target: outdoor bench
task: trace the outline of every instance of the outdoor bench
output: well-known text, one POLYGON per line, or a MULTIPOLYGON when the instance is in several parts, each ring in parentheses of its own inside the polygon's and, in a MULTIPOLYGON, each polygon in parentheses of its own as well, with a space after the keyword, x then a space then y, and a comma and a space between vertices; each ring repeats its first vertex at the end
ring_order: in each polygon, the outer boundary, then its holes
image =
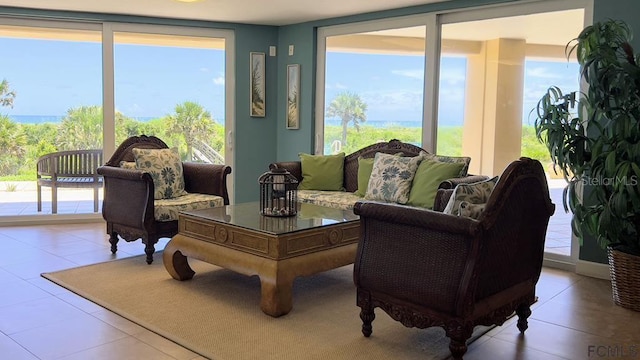
POLYGON ((97 174, 96 169, 103 164, 103 151, 99 149, 97 150, 77 150, 57 152, 44 155, 39 158, 37 162, 37 212, 42 211, 42 207, 41 186, 51 187, 52 191, 52 213, 57 214, 57 188, 92 188, 94 192, 94 212, 98 212, 99 201, 98 198, 98 191, 103 185, 103 177, 97 174))

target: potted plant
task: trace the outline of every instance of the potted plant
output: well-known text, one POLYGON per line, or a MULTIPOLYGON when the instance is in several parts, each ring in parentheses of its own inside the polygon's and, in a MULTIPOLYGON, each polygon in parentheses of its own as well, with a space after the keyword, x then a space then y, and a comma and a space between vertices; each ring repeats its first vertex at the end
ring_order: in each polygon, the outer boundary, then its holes
POLYGON ((558 87, 551 87, 538 103, 535 125, 538 139, 548 147, 555 168, 561 171, 568 183, 564 193, 565 210, 573 212, 572 228, 582 241, 585 232, 595 237, 600 245, 607 250, 611 274, 614 303, 640 312, 640 85, 640 56, 635 55, 629 42, 633 33, 627 24, 618 20, 609 20, 586 27, 566 48, 568 55, 574 52, 581 67, 581 78, 586 85, 583 92, 563 93, 558 87))

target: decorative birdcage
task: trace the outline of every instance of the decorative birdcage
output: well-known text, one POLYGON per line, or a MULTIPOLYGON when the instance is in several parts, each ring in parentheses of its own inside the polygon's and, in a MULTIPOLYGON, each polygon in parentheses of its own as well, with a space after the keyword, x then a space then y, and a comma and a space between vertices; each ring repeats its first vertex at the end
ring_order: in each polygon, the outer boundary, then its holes
POLYGON ((275 168, 261 175, 258 180, 260 188, 260 213, 265 216, 282 217, 293 216, 297 214, 297 190, 298 180, 285 169, 275 168))

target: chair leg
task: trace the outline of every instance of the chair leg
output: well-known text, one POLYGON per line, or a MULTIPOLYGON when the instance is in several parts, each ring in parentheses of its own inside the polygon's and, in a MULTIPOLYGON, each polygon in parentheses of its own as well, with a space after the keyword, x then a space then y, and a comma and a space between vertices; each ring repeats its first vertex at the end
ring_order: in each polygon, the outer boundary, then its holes
POLYGON ((467 350, 467 346, 466 342, 471 336, 473 331, 473 327, 468 325, 458 324, 454 324, 454 327, 450 329, 445 329, 448 337, 450 338, 450 342, 449 347, 453 359, 458 360, 462 359, 467 350))
POLYGON ((520 304, 516 310, 516 314, 518 315, 517 327, 523 335, 524 333, 528 327, 528 318, 531 314, 530 305, 526 304, 520 304))
POLYGON ((362 306, 361 308, 360 317, 363 323, 362 328, 362 332, 365 337, 369 337, 372 333, 372 323, 375 318, 375 314, 373 308, 369 306, 362 306))
POLYGON ((99 207, 98 190, 98 188, 96 187, 94 187, 94 212, 96 212, 97 214, 99 207))
POLYGON ((111 250, 112 254, 115 254, 117 251, 117 244, 119 240, 118 236, 116 232, 111 232, 113 233, 110 233, 109 243, 111 244, 111 250))
POLYGON ((57 212, 57 187, 53 185, 51 190, 52 192, 52 214, 56 214, 57 212))
POLYGON ((157 241, 158 240, 153 241, 149 239, 145 241, 144 242, 144 238, 143 241, 145 244, 145 248, 146 260, 147 264, 152 264, 153 260, 153 255, 155 251, 155 250, 154 246, 157 241))
POLYGON ((41 189, 41 185, 37 185, 37 211, 40 212, 42 211, 42 200, 41 189))

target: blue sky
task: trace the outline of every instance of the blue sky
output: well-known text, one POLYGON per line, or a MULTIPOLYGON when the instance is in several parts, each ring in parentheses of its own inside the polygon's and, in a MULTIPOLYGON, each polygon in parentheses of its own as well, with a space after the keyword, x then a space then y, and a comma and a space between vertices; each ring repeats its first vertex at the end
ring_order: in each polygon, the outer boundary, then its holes
MULTIPOLYGON (((222 119, 224 115, 224 52, 218 50, 132 45, 115 45, 115 62, 116 108, 127 116, 138 118, 160 117, 172 113, 176 104, 186 101, 198 102, 211 112, 214 119, 222 119)), ((17 94, 13 108, 1 108, 0 113, 11 115, 64 115, 69 108, 85 105, 98 105, 102 103, 101 45, 97 43, 24 39, 0 38, 0 52, 7 55, 0 56, 0 79, 7 79, 17 94)), ((327 56, 326 97, 327 105, 340 91, 351 91, 359 94, 368 105, 368 121, 421 121, 422 112, 424 56, 379 55, 329 52, 327 56)), ((577 88, 578 65, 565 62, 549 62, 527 61, 525 78, 525 100, 523 114, 524 122, 539 98, 550 85, 557 85, 564 89, 577 88)), ((445 57, 441 64, 439 111, 444 125, 461 125, 463 110, 466 60, 461 57, 445 57)))
MULTIPOLYGON (((367 121, 420 121, 422 117, 424 56, 407 56, 332 52, 327 54, 326 94, 325 99, 327 105, 339 93, 343 91, 356 92, 368 105, 367 121)), ((565 62, 553 62, 527 61, 525 69, 525 81, 523 117, 526 124, 529 113, 549 86, 555 85, 565 89, 578 89, 578 65, 565 62)), ((439 98, 439 115, 445 125, 462 125, 463 113, 464 109, 466 61, 464 57, 444 57, 441 63, 439 98)))
MULTIPOLYGON (((211 112, 214 118, 220 119, 224 118, 224 51, 215 50, 132 45, 115 45, 115 89, 117 110, 131 117, 159 117, 173 112, 176 104, 192 100, 202 105, 211 112)), ((1 108, 0 113, 11 115, 64 115, 69 108, 85 105, 98 105, 102 104, 101 45, 97 43, 0 38, 0 52, 6 55, 0 56, 0 79, 7 79, 11 87, 17 94, 13 108, 1 108)))

